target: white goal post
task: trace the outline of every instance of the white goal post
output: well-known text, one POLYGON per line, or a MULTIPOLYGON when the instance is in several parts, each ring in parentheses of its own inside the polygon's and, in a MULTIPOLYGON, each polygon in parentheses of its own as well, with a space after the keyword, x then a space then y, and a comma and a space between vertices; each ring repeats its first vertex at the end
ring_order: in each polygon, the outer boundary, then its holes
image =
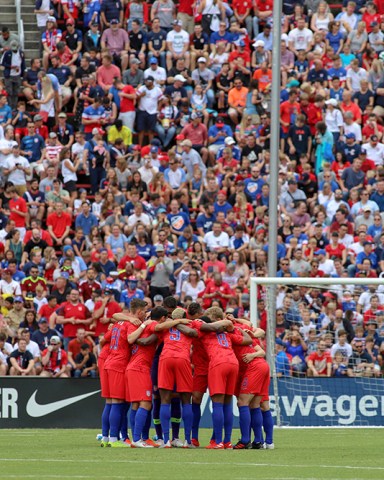
POLYGON ((322 378, 292 377, 277 378, 275 360, 277 293, 278 287, 304 287, 333 292, 340 295, 344 286, 349 287, 374 286, 384 292, 384 278, 347 278, 323 277, 319 278, 303 277, 278 277, 272 278, 255 276, 250 278, 250 319, 256 327, 258 322, 258 299, 263 298, 266 304, 267 322, 266 342, 267 346, 267 358, 271 368, 271 408, 277 426, 311 426, 315 427, 328 426, 384 426, 384 378, 322 378), (372 408, 370 413, 365 406, 369 404, 372 408), (264 289, 260 296, 259 287, 264 289))

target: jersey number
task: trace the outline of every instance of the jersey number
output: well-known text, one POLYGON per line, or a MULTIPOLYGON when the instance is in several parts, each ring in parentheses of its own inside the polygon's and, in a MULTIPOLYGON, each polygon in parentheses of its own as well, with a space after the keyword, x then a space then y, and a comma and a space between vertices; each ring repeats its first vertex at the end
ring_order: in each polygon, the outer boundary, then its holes
POLYGON ((220 345, 227 348, 229 345, 228 346, 228 341, 225 333, 216 333, 217 337, 219 345, 220 345))
POLYGON ((170 340, 177 341, 181 340, 180 339, 180 331, 174 328, 171 328, 170 331, 170 337, 169 335, 170 340))
POLYGON ((134 355, 138 350, 138 345, 134 344, 136 345, 133 345, 132 350, 132 355, 134 355))
POLYGON ((114 328, 112 331, 111 341, 110 346, 110 350, 117 350, 118 348, 119 341, 120 335, 120 331, 118 328, 114 328))

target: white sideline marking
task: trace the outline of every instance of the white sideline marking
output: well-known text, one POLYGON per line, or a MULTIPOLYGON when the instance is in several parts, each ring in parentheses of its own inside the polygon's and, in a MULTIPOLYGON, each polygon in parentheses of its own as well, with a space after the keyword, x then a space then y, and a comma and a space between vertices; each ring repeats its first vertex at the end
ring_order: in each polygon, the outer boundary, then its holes
MULTIPOLYGON (((258 467, 274 467, 289 468, 293 467, 298 468, 309 468, 341 469, 343 468, 353 470, 384 471, 384 467, 357 466, 345 465, 328 465, 320 464, 316 465, 290 464, 257 463, 224 462, 194 462, 182 461, 178 462, 172 461, 154 461, 132 460, 128 459, 124 460, 110 459, 102 458, 104 459, 82 459, 81 463, 121 463, 144 464, 162 464, 185 465, 203 465, 207 466, 214 465, 258 467)), ((0 461, 9 462, 19 461, 26 462, 64 463, 78 463, 78 460, 68 459, 49 459, 27 458, 0 458, 0 461)))

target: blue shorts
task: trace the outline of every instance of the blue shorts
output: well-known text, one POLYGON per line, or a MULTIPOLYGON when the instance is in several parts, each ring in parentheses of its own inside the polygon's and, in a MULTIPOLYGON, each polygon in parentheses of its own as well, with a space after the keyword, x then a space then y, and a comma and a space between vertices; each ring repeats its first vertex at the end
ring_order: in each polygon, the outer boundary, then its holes
POLYGON ((148 114, 148 113, 144 111, 139 110, 137 111, 136 120, 136 129, 138 132, 145 131, 155 131, 157 122, 157 114, 148 114))

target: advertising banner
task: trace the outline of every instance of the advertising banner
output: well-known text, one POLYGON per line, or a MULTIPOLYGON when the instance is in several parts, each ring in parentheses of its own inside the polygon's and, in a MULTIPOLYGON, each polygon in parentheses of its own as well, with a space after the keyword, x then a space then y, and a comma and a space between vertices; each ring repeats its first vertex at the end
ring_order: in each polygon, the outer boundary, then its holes
MULTIPOLYGON (((99 380, 85 379, 46 379, 1 377, 0 382, 0 428, 100 428, 100 418, 104 403, 100 396, 99 380)), ((286 426, 320 426, 324 427, 337 426, 384 426, 384 379, 329 379, 325 378, 313 379, 302 379, 290 378, 278 380, 278 391, 281 425, 286 426)), ((205 394, 201 407, 202 415, 201 428, 211 428, 211 415, 212 409, 209 397, 205 394)), ((277 413, 275 396, 271 387, 270 402, 272 413, 275 418, 277 413)), ((238 411, 235 398, 233 402, 234 418, 234 427, 238 429, 238 411)))

